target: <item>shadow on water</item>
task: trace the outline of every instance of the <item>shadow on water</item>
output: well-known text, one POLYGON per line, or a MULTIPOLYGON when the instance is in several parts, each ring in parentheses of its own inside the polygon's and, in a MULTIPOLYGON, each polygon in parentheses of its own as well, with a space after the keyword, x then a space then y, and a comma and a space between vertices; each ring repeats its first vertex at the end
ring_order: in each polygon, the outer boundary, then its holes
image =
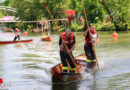
POLYGON ((82 72, 82 79, 80 80, 70 82, 66 83, 60 83, 56 84, 58 83, 52 84, 52 90, 98 90, 96 88, 96 84, 95 73, 91 74, 93 73, 82 72))
POLYGON ((65 84, 53 84, 52 86, 52 90, 97 90, 96 87, 96 80, 92 79, 86 79, 84 80, 76 81, 65 84))
POLYGON ((78 82, 70 82, 72 83, 64 84, 53 84, 52 86, 52 90, 77 90, 78 85, 77 87, 78 82))

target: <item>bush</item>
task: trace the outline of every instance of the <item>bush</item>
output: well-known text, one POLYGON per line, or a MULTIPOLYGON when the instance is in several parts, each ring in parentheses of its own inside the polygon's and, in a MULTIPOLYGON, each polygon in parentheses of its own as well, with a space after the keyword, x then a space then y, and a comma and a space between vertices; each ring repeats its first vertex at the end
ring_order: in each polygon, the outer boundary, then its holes
POLYGON ((102 23, 101 22, 95 25, 97 27, 94 29, 98 30, 105 31, 111 31, 115 30, 115 28, 113 24, 110 24, 102 23))
POLYGON ((75 20, 75 21, 72 22, 70 28, 72 31, 79 31, 83 30, 84 26, 84 25, 77 24, 79 23, 75 20))

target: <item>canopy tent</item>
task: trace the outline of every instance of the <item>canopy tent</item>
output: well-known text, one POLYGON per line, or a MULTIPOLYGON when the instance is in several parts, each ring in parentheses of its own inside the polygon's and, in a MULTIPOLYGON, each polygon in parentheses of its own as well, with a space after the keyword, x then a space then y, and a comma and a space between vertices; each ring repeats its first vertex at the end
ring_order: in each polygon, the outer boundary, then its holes
POLYGON ((12 16, 2 16, 4 17, 0 18, 0 21, 15 21, 14 17, 12 16))
POLYGON ((65 14, 69 14, 69 18, 70 17, 74 14, 75 16, 75 10, 69 10, 65 11, 59 11, 65 13, 65 14))

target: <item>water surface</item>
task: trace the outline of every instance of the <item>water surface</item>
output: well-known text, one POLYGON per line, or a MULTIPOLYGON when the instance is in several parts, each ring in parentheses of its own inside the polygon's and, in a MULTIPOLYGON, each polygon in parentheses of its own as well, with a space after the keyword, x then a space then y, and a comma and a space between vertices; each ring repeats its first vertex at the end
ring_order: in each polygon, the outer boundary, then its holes
MULTIPOLYGON (((98 60, 100 66, 100 70, 96 72, 96 73, 93 77, 95 78, 84 78, 83 80, 79 81, 72 82, 67 84, 52 84, 51 79, 51 68, 57 64, 60 63, 58 41, 59 37, 56 33, 52 35, 54 42, 50 43, 51 42, 44 42, 40 40, 41 35, 37 34, 35 34, 27 36, 23 36, 20 38, 25 39, 33 39, 34 41, 30 43, 23 43, 19 45, 14 44, 4 45, 0 45, 0 78, 2 78, 4 82, 0 88, 0 89, 19 90, 129 90, 130 88, 130 33, 118 33, 119 38, 118 39, 118 43, 114 44, 112 36, 112 32, 99 32, 99 36, 100 42, 96 47, 96 52, 98 60)), ((75 32, 76 40, 76 47, 74 51, 74 56, 84 53, 83 47, 84 43, 84 38, 81 32, 77 32, 76 34, 75 32)), ((1 31, 0 36, 0 41, 7 40, 13 40, 14 35, 11 33, 2 33, 1 31)))

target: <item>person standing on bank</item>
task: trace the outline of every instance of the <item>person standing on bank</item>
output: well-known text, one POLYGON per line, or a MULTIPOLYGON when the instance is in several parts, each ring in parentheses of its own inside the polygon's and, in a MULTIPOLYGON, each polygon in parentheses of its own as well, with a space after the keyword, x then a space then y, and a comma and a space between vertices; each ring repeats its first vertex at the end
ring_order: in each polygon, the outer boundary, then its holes
POLYGON ((93 64, 97 61, 94 59, 96 59, 93 48, 93 46, 95 46, 99 41, 98 35, 96 31, 94 26, 91 26, 91 28, 89 28, 91 34, 88 33, 90 32, 87 30, 88 31, 84 33, 85 39, 84 50, 87 57, 87 61, 86 59, 87 65, 87 69, 92 69, 93 68, 93 64), (90 38, 90 34, 92 36, 90 38), (91 42, 91 38, 92 37, 92 40, 91 42))
POLYGON ((67 61, 69 63, 70 67, 69 71, 74 73, 75 71, 75 67, 74 63, 73 63, 71 58, 69 54, 69 52, 72 56, 73 57, 72 51, 73 51, 75 47, 75 41, 76 43, 75 38, 75 37, 73 33, 73 31, 72 33, 70 29, 66 29, 65 32, 63 32, 60 36, 59 44, 60 48, 60 55, 61 61, 63 65, 62 70, 62 72, 69 72, 67 71, 68 69, 67 61), (66 49, 64 45, 65 43, 68 49, 68 52, 66 49))
POLYGON ((21 32, 20 34, 20 29, 17 28, 14 30, 15 36, 13 41, 16 41, 17 37, 18 38, 20 42, 20 38, 21 32))

